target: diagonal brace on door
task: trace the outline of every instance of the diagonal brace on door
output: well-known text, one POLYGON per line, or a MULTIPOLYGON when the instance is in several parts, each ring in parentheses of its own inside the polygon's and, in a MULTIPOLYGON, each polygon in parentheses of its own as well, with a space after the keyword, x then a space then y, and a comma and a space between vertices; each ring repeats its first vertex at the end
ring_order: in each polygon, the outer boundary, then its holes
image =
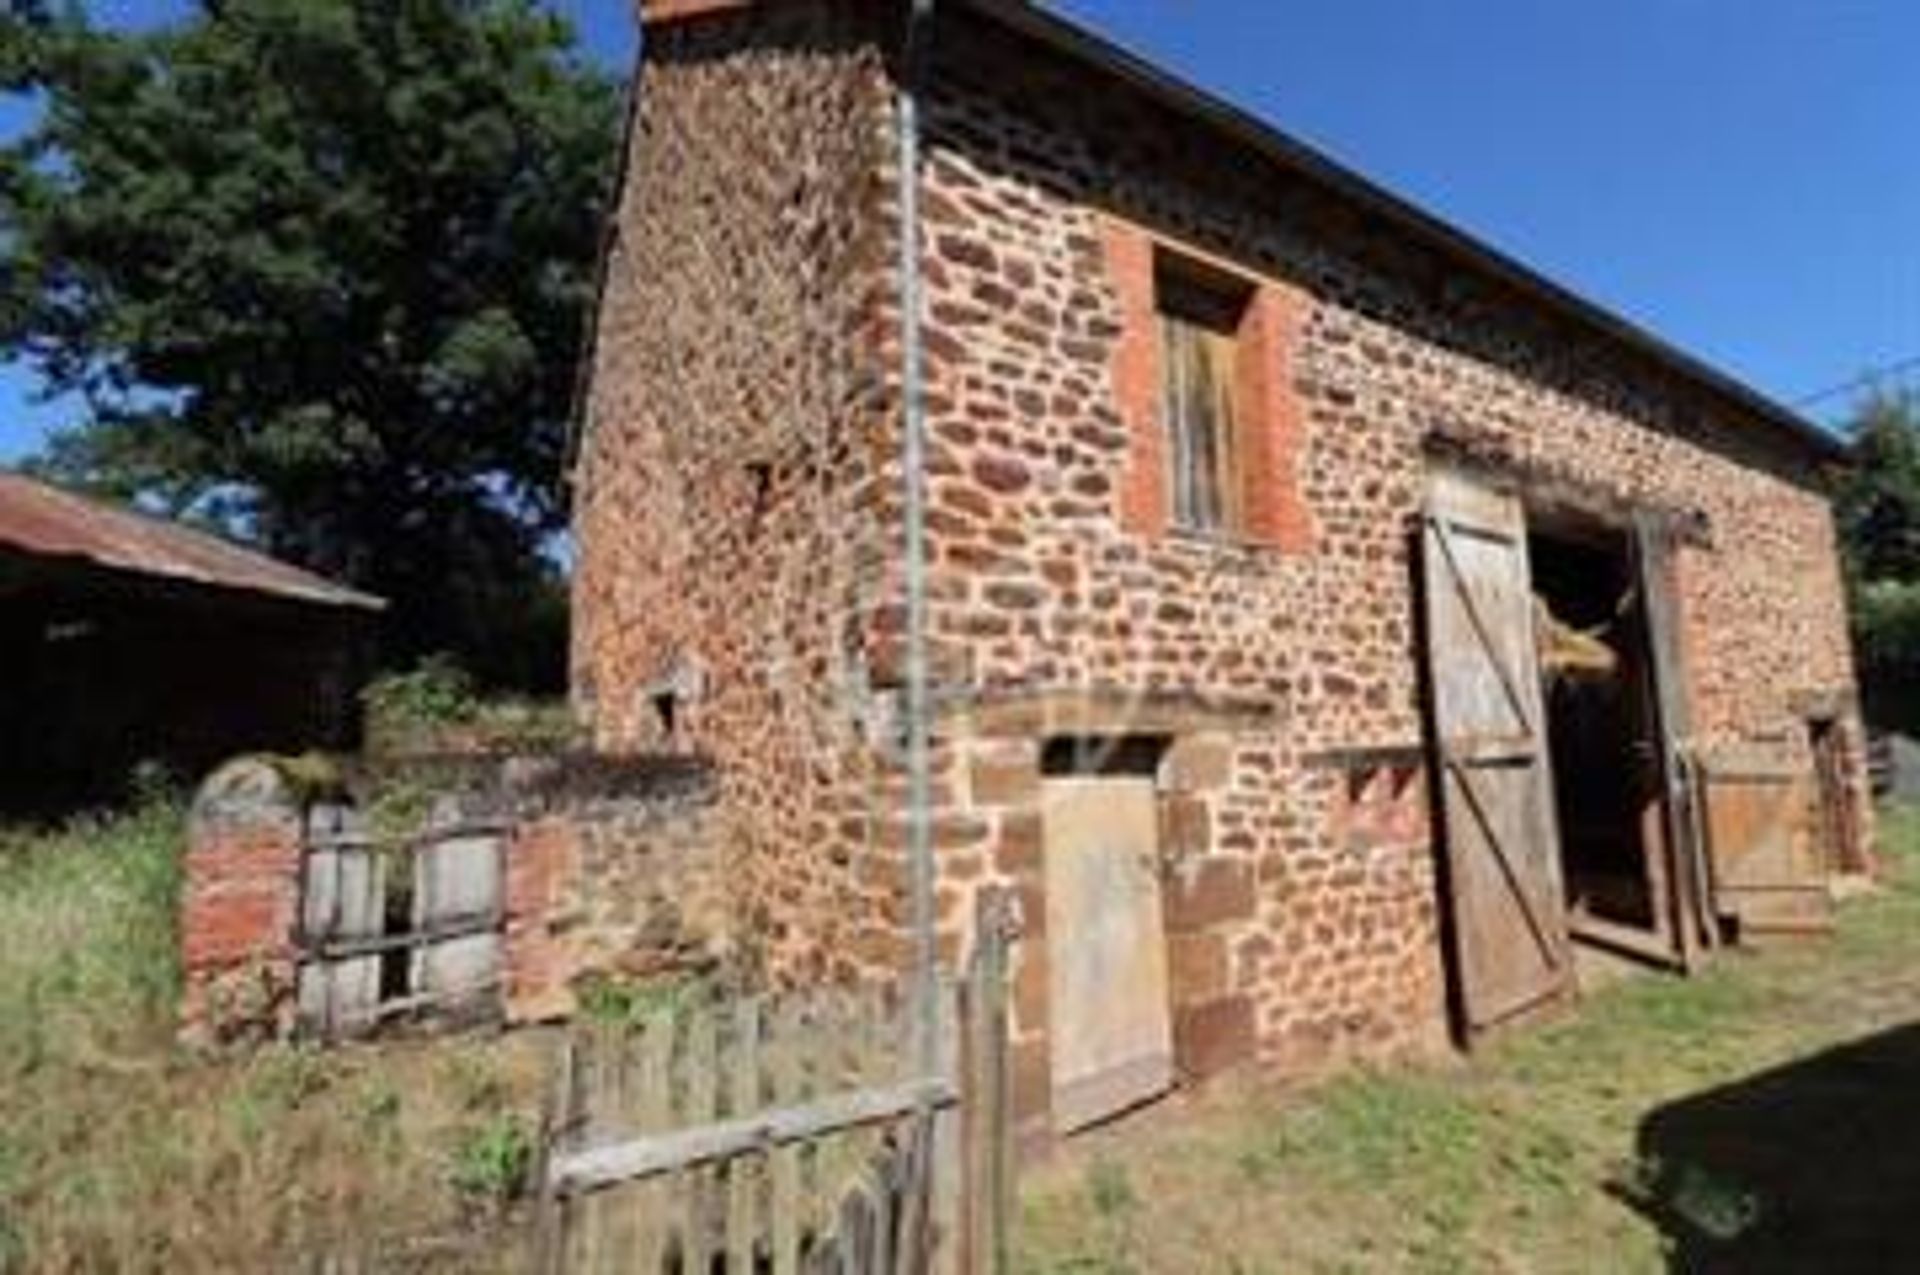
POLYGON ((1534 901, 1524 888, 1524 877, 1509 859, 1507 847, 1494 826, 1470 768, 1449 754, 1444 759, 1446 767, 1455 777, 1477 823, 1480 827, 1507 884, 1518 904, 1529 931, 1550 967, 1558 969, 1564 963, 1560 945, 1544 928, 1535 912, 1534 901))

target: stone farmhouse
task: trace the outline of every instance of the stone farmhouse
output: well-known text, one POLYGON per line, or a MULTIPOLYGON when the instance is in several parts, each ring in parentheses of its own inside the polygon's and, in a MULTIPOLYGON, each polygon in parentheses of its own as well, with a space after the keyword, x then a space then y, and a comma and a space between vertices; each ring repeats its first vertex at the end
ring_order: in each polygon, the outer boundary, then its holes
POLYGON ((623 182, 608 246, 577 475, 576 697, 601 749, 711 760, 737 957, 777 981, 848 979, 899 969, 908 952, 901 694, 906 672, 900 88, 916 86, 922 162, 908 177, 920 221, 937 896, 944 951, 964 951, 981 886, 1010 886, 1024 915, 1014 995, 1017 1086, 1029 1126, 1067 1131, 1242 1060, 1290 1074, 1493 1031, 1569 998, 1590 948, 1686 969, 1724 942, 1821 928, 1832 877, 1871 870, 1860 726, 1832 521, 1818 482, 1837 445, 1801 418, 1259 122, 1042 9, 1013 0, 939 0, 930 19, 878 0, 641 0, 645 34, 623 182))

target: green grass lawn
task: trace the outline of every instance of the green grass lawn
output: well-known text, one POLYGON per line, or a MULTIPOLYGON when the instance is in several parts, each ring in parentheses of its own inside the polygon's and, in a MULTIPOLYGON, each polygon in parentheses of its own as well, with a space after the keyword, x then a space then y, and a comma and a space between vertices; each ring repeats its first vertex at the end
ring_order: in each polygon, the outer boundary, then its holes
POLYGON ((1920 1072, 1920 1009, 1920 817, 1907 813, 1883 823, 1889 888, 1844 906, 1836 938, 1721 956, 1700 978, 1637 977, 1592 993, 1560 1021, 1500 1038, 1467 1062, 1344 1077, 1306 1092, 1283 1093, 1251 1083, 1222 1087, 1087 1138, 1026 1178, 1023 1265, 1031 1271, 1544 1271, 1920 1269, 1920 1243, 1894 1234, 1920 1202, 1920 1072))

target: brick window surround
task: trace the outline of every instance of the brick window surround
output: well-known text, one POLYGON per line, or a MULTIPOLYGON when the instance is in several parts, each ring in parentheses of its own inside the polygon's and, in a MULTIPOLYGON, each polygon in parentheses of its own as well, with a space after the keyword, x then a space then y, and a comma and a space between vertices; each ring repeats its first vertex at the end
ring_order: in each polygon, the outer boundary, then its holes
POLYGON ((1307 300, 1299 289, 1273 279, 1255 278, 1177 245, 1164 246, 1145 230, 1111 217, 1104 224, 1106 265, 1120 305, 1122 330, 1114 354, 1114 387, 1129 441, 1126 468, 1120 490, 1119 513, 1122 527, 1139 534, 1159 537, 1170 529, 1169 445, 1162 410, 1163 395, 1160 317, 1156 294, 1156 257, 1165 251, 1247 279, 1250 291, 1236 334, 1234 402, 1243 490, 1239 494, 1240 523, 1227 534, 1233 539, 1296 553, 1311 552, 1313 534, 1298 482, 1305 419, 1292 382, 1299 321, 1307 300))

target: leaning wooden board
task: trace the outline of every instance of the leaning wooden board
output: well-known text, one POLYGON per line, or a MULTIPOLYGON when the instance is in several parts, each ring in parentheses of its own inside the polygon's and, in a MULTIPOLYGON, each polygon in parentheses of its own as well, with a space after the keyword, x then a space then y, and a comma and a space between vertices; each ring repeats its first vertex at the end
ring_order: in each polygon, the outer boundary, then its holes
POLYGON ((1713 869, 1715 906, 1720 915, 1733 921, 1740 936, 1745 939, 1832 929, 1832 898, 1810 821, 1814 777, 1785 744, 1758 743, 1701 750, 1696 763, 1704 826, 1713 869))

